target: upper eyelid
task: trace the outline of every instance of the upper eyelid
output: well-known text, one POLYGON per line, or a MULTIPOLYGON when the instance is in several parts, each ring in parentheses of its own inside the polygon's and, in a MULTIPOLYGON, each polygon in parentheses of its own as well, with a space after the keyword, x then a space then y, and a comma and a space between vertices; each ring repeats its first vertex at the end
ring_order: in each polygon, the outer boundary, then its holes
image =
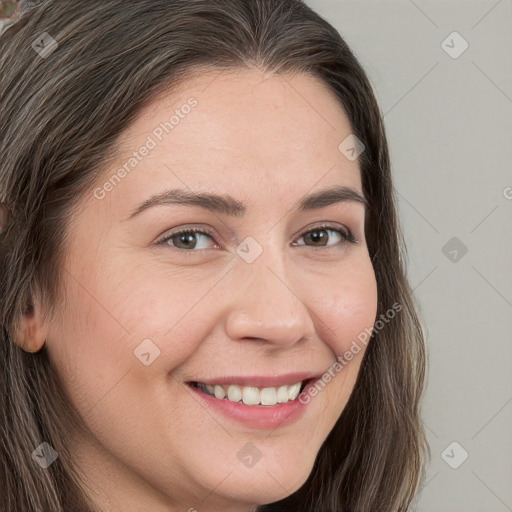
POLYGON ((321 221, 320 223, 304 229, 300 231, 296 236, 302 236, 315 229, 330 229, 335 230, 346 231, 349 236, 353 232, 346 226, 333 224, 327 221, 323 223, 321 221))

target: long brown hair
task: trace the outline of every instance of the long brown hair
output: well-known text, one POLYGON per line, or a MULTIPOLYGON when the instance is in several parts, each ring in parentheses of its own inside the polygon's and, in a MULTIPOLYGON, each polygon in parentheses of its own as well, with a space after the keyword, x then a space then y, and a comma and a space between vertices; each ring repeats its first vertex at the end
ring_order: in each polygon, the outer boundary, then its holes
POLYGON ((283 509, 292 512, 387 512, 408 510, 424 476, 428 448, 420 418, 419 403, 426 373, 426 352, 418 308, 406 278, 404 259, 406 249, 397 216, 388 150, 382 116, 366 74, 338 31, 299 0, 112 0, 93 1, 51 0, 31 2, 20 18, 0 36, 0 199, 12 207, 13 219, 0 240, 0 402, 0 491, 2 512, 92 512, 67 436, 81 422, 61 388, 45 347, 35 353, 27 353, 14 342, 21 320, 38 296, 47 312, 56 312, 63 299, 62 275, 68 222, 116 153, 117 139, 149 101, 159 93, 181 84, 190 72, 208 68, 221 70, 256 66, 272 73, 308 73, 325 81, 344 108, 356 136, 366 146, 359 158, 363 191, 369 203, 365 234, 378 285, 378 318, 397 303, 402 307, 387 326, 372 333, 351 398, 320 450, 308 480, 298 491, 277 503, 258 507, 260 512, 283 509), (60 454, 57 460, 45 471, 32 461, 31 452, 45 440, 60 454), (43 57, 31 43, 46 32, 56 42, 43 57))

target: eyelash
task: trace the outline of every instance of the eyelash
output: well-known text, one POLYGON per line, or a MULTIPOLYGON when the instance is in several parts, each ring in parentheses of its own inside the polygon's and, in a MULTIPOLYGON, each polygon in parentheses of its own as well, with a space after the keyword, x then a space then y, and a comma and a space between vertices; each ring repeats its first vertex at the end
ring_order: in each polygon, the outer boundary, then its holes
MULTIPOLYGON (((342 242, 332 246, 308 246, 317 249, 331 250, 334 249, 339 248, 347 243, 353 244, 357 244, 358 240, 347 230, 347 231, 337 228, 331 225, 319 225, 307 231, 303 232, 299 235, 299 239, 306 235, 315 231, 327 230, 339 233, 343 240, 342 242)), ((165 236, 156 242, 156 245, 161 246, 166 245, 168 241, 180 235, 193 233, 206 234, 214 240, 214 235, 209 229, 191 227, 179 231, 173 232, 165 236)), ((191 255, 191 253, 197 253, 208 249, 194 249, 188 250, 167 245, 173 250, 186 255, 191 255)), ((308 247, 307 245, 303 244, 302 247, 308 247)))

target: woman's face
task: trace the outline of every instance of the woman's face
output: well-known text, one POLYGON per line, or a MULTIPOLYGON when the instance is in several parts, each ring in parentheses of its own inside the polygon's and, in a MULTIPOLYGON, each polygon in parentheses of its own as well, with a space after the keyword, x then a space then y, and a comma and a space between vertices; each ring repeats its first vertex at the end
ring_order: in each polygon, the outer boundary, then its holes
POLYGON ((93 502, 106 510, 141 511, 240 511, 284 498, 299 488, 309 476, 318 451, 344 409, 355 383, 365 346, 326 384, 307 400, 286 401, 298 392, 284 387, 325 373, 350 347, 359 334, 374 324, 377 307, 376 281, 364 234, 365 207, 357 200, 300 202, 307 197, 341 186, 362 193, 359 163, 338 147, 352 133, 347 117, 325 84, 308 75, 270 75, 254 70, 206 72, 191 79, 178 91, 153 101, 121 137, 122 150, 117 162, 101 180, 74 221, 64 271, 67 302, 61 314, 50 323, 47 344, 50 357, 92 437, 74 440, 74 453, 93 491, 93 502), (184 195, 207 194, 222 196, 205 202, 168 200, 135 212, 149 198, 173 189, 184 195), (214 393, 228 392, 229 399, 213 397, 191 386, 191 382, 210 383, 214 393), (249 405, 251 399, 279 402, 275 405, 249 405), (347 232, 357 240, 357 244, 343 239, 347 232), (176 234, 189 228, 200 232, 176 234))

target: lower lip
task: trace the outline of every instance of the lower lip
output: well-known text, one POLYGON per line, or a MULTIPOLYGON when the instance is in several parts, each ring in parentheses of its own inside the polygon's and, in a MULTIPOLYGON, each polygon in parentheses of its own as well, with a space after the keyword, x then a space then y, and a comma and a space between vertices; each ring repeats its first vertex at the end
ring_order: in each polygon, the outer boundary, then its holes
MULTIPOLYGON (((190 389, 197 394, 200 399, 209 406, 214 408, 225 415, 251 428, 260 429, 273 429, 291 424, 299 419, 304 413, 309 402, 305 404, 299 401, 300 393, 295 400, 285 403, 272 406, 250 406, 246 405, 241 402, 236 403, 225 399, 219 399, 214 396, 209 395, 194 386, 187 384, 190 389)), ((306 394, 309 387, 314 385, 314 379, 312 379, 306 385, 302 393, 306 394)))

